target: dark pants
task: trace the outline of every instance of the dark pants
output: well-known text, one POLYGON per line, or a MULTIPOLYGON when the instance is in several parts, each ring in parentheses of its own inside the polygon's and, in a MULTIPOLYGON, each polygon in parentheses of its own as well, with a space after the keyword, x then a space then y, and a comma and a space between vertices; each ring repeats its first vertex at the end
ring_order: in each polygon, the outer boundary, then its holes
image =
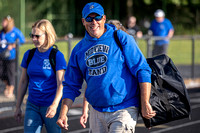
POLYGON ((167 54, 168 45, 170 44, 165 44, 159 45, 155 44, 153 49, 152 56, 154 56, 162 54, 167 54))
POLYGON ((0 76, 1 80, 6 81, 9 86, 11 85, 15 85, 15 60, 0 60, 0 76))

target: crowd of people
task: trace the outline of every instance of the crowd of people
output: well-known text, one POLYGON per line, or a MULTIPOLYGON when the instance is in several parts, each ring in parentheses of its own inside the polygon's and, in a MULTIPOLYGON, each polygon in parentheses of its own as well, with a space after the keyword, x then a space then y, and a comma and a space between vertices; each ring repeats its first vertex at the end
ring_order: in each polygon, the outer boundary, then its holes
MULTIPOLYGON (((137 24, 136 17, 131 15, 128 19, 125 27, 119 20, 111 20, 107 21, 106 15, 102 6, 95 2, 90 2, 85 5, 82 11, 82 23, 85 28, 85 36, 73 49, 68 63, 66 63, 63 53, 53 47, 56 41, 56 33, 53 26, 49 20, 43 19, 35 22, 32 26, 30 36, 35 47, 26 51, 21 62, 22 72, 17 91, 17 98, 15 114, 15 118, 18 122, 22 121, 22 113, 21 106, 25 95, 28 90, 28 97, 26 107, 24 122, 24 133, 41 131, 44 124, 48 133, 60 133, 62 128, 68 130, 68 121, 67 114, 75 99, 81 94, 80 90, 84 80, 87 84, 84 95, 83 106, 83 113, 79 120, 84 129, 89 115, 89 123, 90 131, 94 133, 105 133, 112 132, 116 133, 127 132, 134 132, 140 109, 143 117, 149 119, 155 116, 156 112, 152 108, 149 102, 151 87, 151 70, 144 56, 136 43, 135 38, 143 38, 143 32, 137 24), (114 37, 114 33, 117 29, 117 36, 121 44, 122 50, 117 44, 114 37), (55 63, 53 65, 51 59, 55 63)), ((4 95, 8 98, 14 97, 15 76, 16 48, 16 41, 18 38, 20 44, 25 43, 25 38, 21 31, 15 27, 13 18, 9 16, 2 19, 2 29, 0 32, 0 78, 5 84, 4 95)), ((151 23, 150 29, 154 37, 162 37, 154 42, 153 56, 161 54, 167 54, 167 50, 169 43, 169 39, 174 35, 174 29, 169 19, 165 18, 165 13, 160 8, 154 12, 155 19, 151 23)))

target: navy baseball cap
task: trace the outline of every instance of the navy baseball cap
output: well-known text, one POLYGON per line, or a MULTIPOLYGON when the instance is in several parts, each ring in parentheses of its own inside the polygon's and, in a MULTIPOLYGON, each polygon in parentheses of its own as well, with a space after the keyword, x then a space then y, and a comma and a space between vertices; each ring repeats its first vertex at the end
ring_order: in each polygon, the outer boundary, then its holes
POLYGON ((105 15, 104 14, 104 9, 103 8, 100 4, 93 2, 89 3, 87 3, 84 7, 82 11, 82 17, 85 18, 90 14, 92 13, 96 13, 101 16, 105 15))

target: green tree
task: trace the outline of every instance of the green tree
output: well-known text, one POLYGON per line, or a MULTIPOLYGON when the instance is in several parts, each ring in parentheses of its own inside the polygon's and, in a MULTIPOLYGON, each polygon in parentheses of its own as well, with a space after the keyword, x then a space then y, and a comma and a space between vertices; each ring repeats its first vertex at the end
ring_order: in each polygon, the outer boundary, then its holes
MULTIPOLYGON (((128 16, 132 15, 136 16, 138 23, 142 28, 145 33, 144 22, 146 21, 150 22, 154 18, 153 13, 154 15, 155 10, 159 8, 164 10, 167 18, 171 20, 175 28, 175 34, 200 34, 200 0, 25 0, 25 18, 26 24, 25 23, 26 32, 25 34, 27 37, 30 32, 32 24, 36 21, 43 18, 48 19, 52 22, 59 37, 61 37, 70 32, 77 36, 83 36, 85 31, 81 21, 82 14, 81 13, 83 8, 86 3, 94 1, 100 3, 104 7, 106 15, 107 15, 107 19, 119 19, 126 26, 126 21, 128 16)), ((10 14, 15 20, 16 27, 20 27, 20 0, 0 0, 0 13, 1 11, 0 17, 2 18, 10 14)))

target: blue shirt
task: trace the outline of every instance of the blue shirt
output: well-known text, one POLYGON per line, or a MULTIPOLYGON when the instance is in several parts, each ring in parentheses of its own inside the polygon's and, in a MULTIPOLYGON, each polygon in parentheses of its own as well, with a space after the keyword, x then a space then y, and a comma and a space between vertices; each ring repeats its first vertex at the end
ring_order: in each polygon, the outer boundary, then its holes
MULTIPOLYGON (((15 43, 16 43, 16 40, 19 39, 19 43, 23 43, 25 42, 25 38, 23 34, 22 33, 18 28, 14 27, 10 32, 6 33, 5 33, 2 31, 1 30, 0 37, 0 42, 4 42, 4 44, 0 46, 0 52, 1 52, 7 49, 8 45, 6 44, 15 43)), ((10 58, 9 56, 8 60, 12 60, 16 58, 16 50, 14 47, 10 52, 10 58)))
MULTIPOLYGON (((168 34, 170 30, 174 30, 174 29, 170 21, 166 18, 165 18, 163 22, 158 22, 154 19, 151 23, 150 29, 153 33, 153 36, 164 37, 166 37, 168 34)), ((159 40, 155 41, 155 44, 160 45, 164 44, 168 44, 169 42, 169 40, 159 40)))
POLYGON ((117 28, 112 25, 105 24, 106 31, 99 39, 91 37, 87 32, 85 36, 75 47, 72 52, 65 75, 65 80, 63 83, 63 98, 68 98, 72 100, 76 97, 80 95, 79 89, 82 87, 83 79, 86 81, 87 85, 85 96, 87 100, 93 107, 95 109, 101 112, 113 112, 125 108, 132 106, 139 107, 139 95, 138 82, 151 82, 151 69, 147 63, 145 58, 138 47, 133 37, 120 30, 118 32, 118 36, 120 41, 123 45, 123 53, 119 48, 114 39, 114 31, 117 28))
MULTIPOLYGON (((27 69, 27 73, 29 78, 29 87, 28 85, 29 90, 28 93, 29 93, 28 97, 28 101, 38 106, 50 106, 53 101, 56 94, 57 86, 56 75, 53 70, 50 64, 49 59, 49 55, 52 48, 52 46, 49 50, 43 53, 40 53, 37 48, 36 50, 33 57, 28 66, 27 65, 27 61, 28 55, 30 50, 26 51, 23 58, 21 65, 22 67, 27 69)), ((64 69, 66 69, 66 62, 64 58, 64 56, 59 50, 56 55, 56 71, 64 69)))

